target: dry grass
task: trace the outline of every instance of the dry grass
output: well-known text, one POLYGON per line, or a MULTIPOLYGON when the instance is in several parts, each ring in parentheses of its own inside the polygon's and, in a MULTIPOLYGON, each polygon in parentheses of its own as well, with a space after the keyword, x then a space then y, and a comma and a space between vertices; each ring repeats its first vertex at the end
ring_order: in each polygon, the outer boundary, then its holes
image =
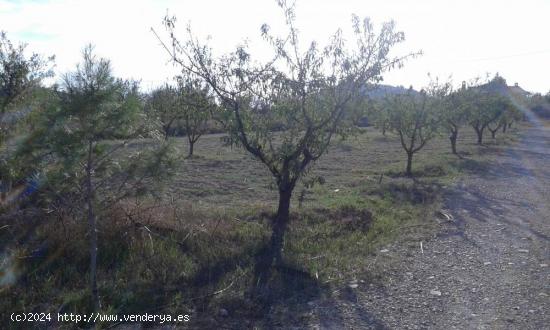
MULTIPOLYGON (((128 313, 193 311, 195 320, 214 313, 220 305, 229 310, 235 320, 261 318, 267 307, 252 303, 246 296, 253 285, 253 271, 257 254, 264 248, 269 236, 269 218, 277 201, 277 192, 272 188, 272 180, 266 168, 241 150, 233 150, 221 145, 221 135, 207 135, 194 146, 198 157, 185 159, 187 145, 184 137, 173 139, 182 156, 179 171, 166 185, 158 200, 128 200, 119 204, 100 220, 100 284, 104 312, 128 313)), ((485 170, 494 143, 511 143, 513 133, 481 146, 474 145, 475 137, 466 127, 457 145, 464 158, 452 155, 447 138, 439 137, 416 155, 413 164, 414 179, 404 177, 405 155, 396 136, 385 137, 373 130, 346 141, 335 141, 328 152, 313 168, 309 176, 324 176, 325 183, 306 190, 303 186, 296 187, 291 208, 292 219, 284 250, 286 267, 275 272, 273 280, 279 299, 269 308, 299 308, 306 299, 330 292, 330 288, 350 280, 383 280, 383 273, 378 272, 373 260, 376 251, 387 244, 405 244, 437 229, 434 213, 440 206, 442 190, 465 172, 485 170), (299 208, 300 194, 304 198, 299 208)), ((9 229, 1 231, 2 248, 11 255, 4 257, 17 272, 16 280, 1 289, 0 310, 33 310, 83 313, 89 310, 86 275, 88 262, 85 224, 77 219, 57 220, 51 216, 31 225, 8 223, 9 229), (31 230, 28 236, 23 235, 24 230, 31 230)), ((151 140, 132 143, 131 148, 142 148, 151 144, 151 140)), ((2 323, 9 324, 3 312, 2 323)))

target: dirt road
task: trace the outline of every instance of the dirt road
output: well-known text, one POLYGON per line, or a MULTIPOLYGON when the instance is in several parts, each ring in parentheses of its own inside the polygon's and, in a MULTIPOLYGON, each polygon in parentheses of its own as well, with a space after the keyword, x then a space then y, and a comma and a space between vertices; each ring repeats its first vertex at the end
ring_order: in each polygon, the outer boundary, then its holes
POLYGON ((423 242, 422 249, 402 246, 392 247, 381 256, 399 260, 399 264, 389 271, 390 282, 385 285, 366 285, 349 291, 343 303, 319 302, 314 309, 318 328, 435 329, 550 329, 550 211, 550 127, 538 124, 523 130, 516 145, 497 148, 488 148, 486 152, 496 152, 492 165, 467 176, 446 195, 446 208, 455 219, 442 225, 442 232, 434 238, 423 242))

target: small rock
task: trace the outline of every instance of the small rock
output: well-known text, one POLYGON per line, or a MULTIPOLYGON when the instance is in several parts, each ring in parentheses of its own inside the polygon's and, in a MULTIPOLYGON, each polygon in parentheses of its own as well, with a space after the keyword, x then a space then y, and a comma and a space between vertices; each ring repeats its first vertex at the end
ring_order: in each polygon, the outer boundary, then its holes
POLYGON ((432 276, 429 276, 428 279, 434 279, 436 277, 432 276))
POLYGON ((383 249, 379 251, 382 253, 386 253, 390 251, 387 249, 383 249))
POLYGON ((547 267, 548 267, 548 264, 542 263, 544 264, 540 264, 540 267, 544 267, 542 268, 547 267))
POLYGON ((518 249, 518 252, 525 253, 529 253, 529 250, 525 249, 518 249))
POLYGON ((357 288, 358 286, 358 284, 356 283, 353 283, 349 284, 349 287, 353 289, 357 288))
POLYGON ((490 265, 492 263, 490 262, 484 262, 485 267, 486 265, 490 265))
POLYGON ((218 314, 223 317, 227 317, 229 314, 227 310, 223 308, 220 308, 218 314))
POLYGON ((441 296, 441 292, 437 290, 431 290, 430 293, 431 295, 440 296, 441 296))
POLYGON ((512 262, 508 262, 508 265, 514 265, 514 263, 512 262))

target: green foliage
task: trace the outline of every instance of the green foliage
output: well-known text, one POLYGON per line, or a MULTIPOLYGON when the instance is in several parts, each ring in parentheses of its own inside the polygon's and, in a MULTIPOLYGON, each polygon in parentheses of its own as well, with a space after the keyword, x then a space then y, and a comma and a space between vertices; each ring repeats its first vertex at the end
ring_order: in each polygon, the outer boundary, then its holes
POLYGON ((12 182, 17 180, 21 171, 18 165, 14 163, 12 150, 6 146, 6 141, 13 136, 17 128, 25 121, 29 124, 29 119, 34 115, 33 111, 40 99, 47 93, 40 85, 42 80, 53 75, 51 67, 54 57, 44 59, 35 52, 28 57, 25 55, 26 45, 22 44, 15 47, 4 32, 0 30, 0 156, 0 187, 10 189, 12 182))
POLYGON ((189 75, 176 76, 177 84, 175 87, 167 84, 152 91, 147 99, 146 106, 146 111, 150 118, 154 118, 162 128, 166 140, 171 135, 177 135, 184 133, 187 137, 189 144, 189 155, 193 154, 193 146, 203 134, 207 132, 211 129, 210 120, 217 107, 208 87, 198 79, 194 79, 189 75))
POLYGON ((442 123, 448 132, 452 132, 459 129, 462 126, 467 123, 469 101, 468 97, 469 95, 465 85, 457 90, 453 90, 449 81, 441 87, 438 97, 440 105, 442 123))
POLYGON ((167 84, 154 90, 148 95, 146 102, 146 111, 150 118, 155 119, 159 124, 161 126, 166 140, 170 134, 171 134, 177 121, 181 118, 181 109, 178 103, 178 91, 172 86, 167 84))
POLYGON ((181 117, 189 144, 189 156, 193 156, 193 146, 198 140, 208 129, 208 122, 217 108, 213 97, 207 84, 191 75, 184 75, 177 77, 178 85, 178 105, 181 113, 181 117))
POLYGON ((387 131, 390 127, 390 107, 384 106, 383 101, 375 101, 373 100, 371 104, 370 111, 367 112, 369 116, 369 121, 372 122, 373 126, 380 130, 384 136, 387 131))
POLYGON ((7 36, 5 32, 1 31, 0 34, 0 112, 2 115, 12 107, 21 102, 26 97, 33 87, 38 87, 40 83, 44 78, 49 77, 53 74, 50 67, 54 57, 43 59, 39 54, 33 53, 28 59, 25 55, 25 51, 26 45, 22 44, 18 46, 14 46, 7 36))
POLYGON ((532 95, 530 99, 526 102, 526 106, 530 109, 537 115, 543 118, 550 119, 550 91, 545 96, 539 93, 532 95))
POLYGON ((93 179, 95 202, 99 205, 105 206, 126 196, 146 191, 156 180, 151 182, 147 179, 152 175, 157 176, 168 175, 170 146, 166 145, 151 151, 139 151, 131 152, 127 150, 127 141, 118 141, 117 139, 128 139, 152 133, 149 122, 145 119, 136 83, 112 77, 109 60, 95 58, 92 47, 88 46, 83 52, 84 60, 75 71, 64 76, 62 85, 48 101, 38 116, 35 131, 23 141, 18 151, 19 162, 32 165, 25 172, 38 171, 44 174, 44 186, 48 199, 70 199, 72 203, 82 203, 85 196, 83 188, 87 173, 91 172, 93 179))
POLYGON ((240 46, 232 53, 220 58, 214 58, 209 47, 199 43, 188 29, 189 36, 183 44, 174 38, 174 18, 165 18, 165 24, 171 36, 172 47, 166 47, 174 61, 180 65, 185 72, 190 72, 201 78, 210 86, 225 110, 220 116, 229 134, 229 143, 243 147, 256 158, 266 165, 275 178, 280 190, 292 190, 296 182, 307 170, 313 161, 317 160, 326 150, 333 136, 341 132, 349 132, 342 127, 346 122, 346 111, 356 92, 366 84, 379 82, 383 72, 402 64, 403 58, 392 58, 389 53, 393 46, 404 40, 404 33, 395 31, 393 22, 384 24, 380 32, 376 32, 370 20, 353 17, 353 31, 357 41, 357 49, 350 50, 340 31, 335 34, 328 45, 322 49, 314 41, 305 51, 300 48, 298 32, 295 27, 295 17, 294 6, 280 1, 289 29, 288 36, 281 38, 271 35, 269 26, 265 24, 261 28, 263 37, 273 49, 276 60, 257 65, 246 46, 240 46), (276 123, 279 129, 273 129, 276 123))
POLYGON ((503 78, 497 75, 492 80, 487 83, 468 88, 467 105, 468 103, 468 111, 467 115, 469 124, 474 128, 478 136, 478 143, 481 144, 483 140, 483 131, 491 124, 495 123, 497 124, 506 111, 513 106, 509 98, 506 82, 503 78))
POLYGON ((505 97, 487 92, 481 91, 471 91, 472 95, 473 105, 469 108, 470 110, 468 114, 469 121, 472 126, 481 127, 485 127, 489 124, 497 120, 509 105, 505 97))
POLYGON ((436 94, 433 93, 434 90, 429 90, 430 94, 424 90, 419 93, 415 93, 411 88, 406 94, 395 95, 386 98, 384 106, 389 110, 389 121, 390 129, 396 132, 399 136, 401 145, 406 152, 408 157, 407 162, 406 174, 411 176, 411 164, 413 154, 422 149, 428 141, 435 137, 440 127, 440 118, 439 111, 441 103, 436 94))

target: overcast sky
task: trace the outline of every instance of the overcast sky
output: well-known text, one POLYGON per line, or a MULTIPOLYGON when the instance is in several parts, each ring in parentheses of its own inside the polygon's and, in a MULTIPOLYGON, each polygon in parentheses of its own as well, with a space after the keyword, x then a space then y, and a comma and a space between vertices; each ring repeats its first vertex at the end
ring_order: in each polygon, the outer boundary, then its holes
MULTIPOLYGON (((396 51, 395 55, 422 50, 424 55, 406 63, 405 67, 384 75, 384 83, 419 88, 428 82, 427 73, 445 79, 451 75, 455 84, 488 73, 498 73, 506 79, 510 85, 516 82, 529 91, 547 93, 550 89, 550 18, 550 0, 463 0, 459 1, 431 0, 297 0, 297 21, 305 44, 314 39, 322 44, 340 27, 345 31, 350 31, 351 15, 368 16, 377 24, 392 19, 396 22, 397 28, 405 33, 406 41, 396 51)), ((182 36, 187 21, 200 36, 212 36, 211 46, 226 52, 245 39, 250 39, 254 51, 266 52, 266 45, 260 41, 260 25, 267 22, 276 29, 282 26, 283 18, 274 0, 180 0, 109 0, 82 1, 76 0, 0 0, 0 30, 5 30, 12 41, 29 43, 28 49, 47 55, 56 54, 56 73, 71 71, 80 59, 82 49, 86 43, 95 43, 97 53, 111 60, 116 75, 125 78, 141 79, 143 87, 150 88, 170 79, 176 71, 168 62, 167 56, 150 30, 154 27, 162 37, 166 35, 161 23, 167 11, 178 18, 179 30, 182 36)))

